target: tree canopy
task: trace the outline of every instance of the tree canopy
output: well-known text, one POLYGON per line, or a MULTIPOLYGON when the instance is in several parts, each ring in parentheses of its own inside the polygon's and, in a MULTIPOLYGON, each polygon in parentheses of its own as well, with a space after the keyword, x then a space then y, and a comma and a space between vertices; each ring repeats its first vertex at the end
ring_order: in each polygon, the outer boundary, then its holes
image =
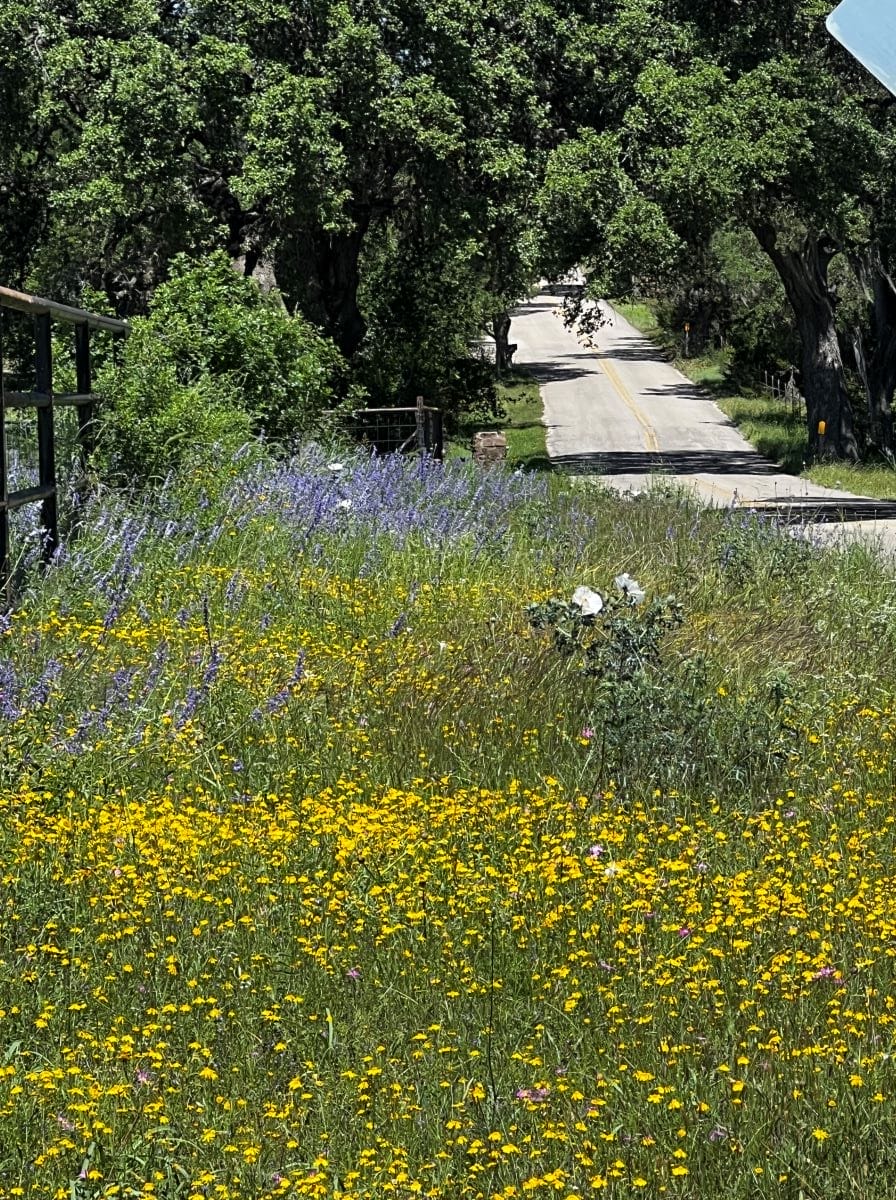
POLYGON ((507 313, 535 278, 585 264, 594 295, 666 288, 711 295, 720 262, 732 266, 719 303, 735 304, 754 359, 796 345, 813 453, 854 457, 866 442, 893 449, 891 405, 896 378, 892 99, 825 33, 826 0, 772 0, 760 6, 717 0, 523 0, 511 10, 493 0, 315 0, 173 4, 161 0, 0 0, 0 278, 72 300, 98 289, 119 314, 144 314, 181 254, 198 261, 217 252, 331 340, 351 369, 341 377, 393 402, 423 391, 459 405, 475 382, 467 347, 487 330, 494 336, 499 367, 507 360, 507 313), (764 336, 746 307, 759 295, 777 322, 788 305, 788 337, 769 326, 764 336))
MULTIPOLYGON (((777 274, 792 311, 813 454, 855 457, 859 451, 844 359, 859 374, 867 396, 867 438, 892 449, 893 346, 890 213, 893 193, 893 101, 828 35, 823 24, 829 6, 816 0, 782 0, 759 7, 697 0, 635 4, 620 0, 606 36, 624 66, 625 102, 608 110, 597 105, 572 140, 552 153, 543 193, 549 244, 569 256, 590 254, 597 290, 626 290, 637 280, 695 276, 714 237, 723 229, 748 231, 777 274), (598 195, 613 197, 613 216, 595 215, 598 195), (566 217, 563 239, 550 236, 563 211, 566 217), (630 37, 636 7, 640 39, 630 37), (628 214, 620 231, 619 213, 628 214)), ((619 78, 619 67, 610 67, 606 82, 619 78)))

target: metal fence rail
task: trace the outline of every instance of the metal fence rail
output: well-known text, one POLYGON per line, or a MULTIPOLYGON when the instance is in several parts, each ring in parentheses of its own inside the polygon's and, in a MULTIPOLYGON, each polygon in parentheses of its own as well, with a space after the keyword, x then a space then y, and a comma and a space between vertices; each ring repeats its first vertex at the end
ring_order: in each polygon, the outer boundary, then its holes
POLYGON ((425 405, 419 396, 415 407, 388 408, 373 408, 356 411, 353 415, 355 436, 381 453, 395 453, 424 452, 439 460, 443 458, 443 415, 440 409, 425 405))
POLYGON ((31 316, 33 323, 34 355, 34 388, 28 391, 9 390, 6 386, 2 329, 0 324, 0 604, 6 598, 10 574, 9 514, 27 505, 40 502, 44 557, 49 559, 59 545, 58 496, 54 410, 58 407, 73 407, 77 410, 79 451, 83 462, 92 451, 95 407, 100 398, 92 389, 91 350, 91 331, 100 330, 126 336, 129 328, 127 322, 0 286, 0 308, 31 316), (10 491, 8 472, 7 411, 36 410, 38 473, 38 485, 10 491), (53 386, 52 337, 54 321, 74 326, 74 349, 76 392, 55 394, 53 386))

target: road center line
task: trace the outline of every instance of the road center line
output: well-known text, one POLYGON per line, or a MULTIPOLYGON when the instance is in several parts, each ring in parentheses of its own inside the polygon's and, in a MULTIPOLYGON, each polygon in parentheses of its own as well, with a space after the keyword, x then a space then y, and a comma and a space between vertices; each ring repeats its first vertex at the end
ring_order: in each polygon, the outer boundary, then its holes
MULTIPOLYGON (((598 369, 602 371, 614 389, 629 409, 644 433, 646 451, 654 453, 660 453, 657 436, 653 427, 641 411, 630 392, 609 360, 605 357, 600 359, 598 369)), ((701 485, 727 504, 732 502, 738 491, 711 480, 701 480, 699 485, 695 481, 694 486, 698 493, 701 485)))
POLYGON ((614 389, 633 415, 644 433, 645 447, 648 452, 659 453, 659 443, 655 432, 652 426, 643 414, 628 389, 619 376, 614 366, 605 358, 600 358, 599 363, 599 368, 605 375, 614 389))

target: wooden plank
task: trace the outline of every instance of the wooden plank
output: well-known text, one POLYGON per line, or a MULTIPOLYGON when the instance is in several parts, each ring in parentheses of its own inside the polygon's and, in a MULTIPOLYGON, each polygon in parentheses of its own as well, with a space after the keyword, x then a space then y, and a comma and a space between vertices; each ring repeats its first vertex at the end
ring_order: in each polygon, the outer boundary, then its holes
POLYGON ((7 608, 10 600, 9 589, 10 579, 8 495, 5 389, 4 384, 3 333, 5 324, 0 319, 0 610, 7 608))
POLYGON ((7 391, 6 396, 6 409, 35 409, 49 406, 51 402, 55 407, 90 406, 96 403, 100 398, 98 394, 90 392, 84 393, 62 393, 51 396, 34 391, 30 392, 23 392, 7 391))
POLYGON ((49 407, 53 401, 50 395, 34 391, 28 392, 8 391, 5 398, 6 408, 10 410, 36 409, 49 407))
POLYGON ((415 428, 417 448, 419 452, 423 452, 427 449, 426 442, 426 430, 425 426, 426 416, 423 395, 417 397, 417 401, 415 411, 415 428))
POLYGON ((34 502, 43 501, 55 496, 55 486, 44 485, 28 488, 8 493, 4 501, 0 501, 0 510, 11 512, 34 502))
POLYGON ((98 394, 90 392, 79 393, 58 393, 54 395, 53 400, 54 407, 87 407, 95 404, 101 399, 98 394))
POLYGON ((38 316, 50 316, 61 321, 73 324, 86 324, 91 328, 102 329, 125 334, 129 331, 128 322, 60 303, 41 297, 0 286, 0 306, 38 316))
POLYGON ((428 447, 433 457, 439 461, 443 461, 444 455, 443 428, 443 415, 440 409, 432 409, 431 421, 430 446, 428 447))
MULTIPOLYGON (((369 415, 396 414, 415 415, 419 410, 418 406, 412 407, 402 407, 398 408, 394 407, 372 408, 361 410, 355 410, 352 415, 357 418, 369 415)), ((432 406, 422 405, 422 411, 427 412, 440 412, 441 410, 432 406)))
POLYGON ((86 323, 75 327, 75 355, 79 410, 78 415, 78 436, 82 468, 86 465, 88 459, 94 448, 95 411, 93 403, 90 328, 86 323))

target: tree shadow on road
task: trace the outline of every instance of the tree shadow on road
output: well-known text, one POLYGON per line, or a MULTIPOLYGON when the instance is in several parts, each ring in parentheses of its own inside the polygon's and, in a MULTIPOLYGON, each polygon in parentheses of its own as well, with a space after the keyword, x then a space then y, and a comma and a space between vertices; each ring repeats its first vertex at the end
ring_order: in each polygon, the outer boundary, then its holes
POLYGON ((552 311, 558 307, 556 299, 552 300, 548 297, 541 297, 525 302, 511 312, 512 319, 523 317, 528 313, 533 313, 541 311, 552 311))
POLYGON ((621 452, 601 452, 559 455, 552 460, 557 469, 573 474, 644 475, 744 474, 766 476, 779 473, 780 467, 753 451, 682 450, 658 452, 643 451, 621 452))
MULTIPOLYGON (((715 399, 702 386, 689 383, 682 382, 680 383, 672 383, 658 387, 650 387, 639 389, 638 394, 645 397, 659 397, 677 399, 685 398, 689 400, 699 401, 705 404, 715 404, 715 399)), ((725 419, 727 423, 733 424, 727 416, 725 419)))
POLYGON ((645 339, 628 341, 623 345, 608 349, 594 349, 593 356, 600 360, 635 362, 667 362, 668 358, 659 347, 645 339))
POLYGON ((545 362, 539 362, 525 361, 520 364, 537 379, 539 383, 566 381, 579 378, 592 377, 600 374, 592 354, 584 353, 579 355, 575 354, 564 355, 556 360, 545 362), (584 359, 591 361, 590 369, 583 364, 578 366, 571 360, 584 359))

